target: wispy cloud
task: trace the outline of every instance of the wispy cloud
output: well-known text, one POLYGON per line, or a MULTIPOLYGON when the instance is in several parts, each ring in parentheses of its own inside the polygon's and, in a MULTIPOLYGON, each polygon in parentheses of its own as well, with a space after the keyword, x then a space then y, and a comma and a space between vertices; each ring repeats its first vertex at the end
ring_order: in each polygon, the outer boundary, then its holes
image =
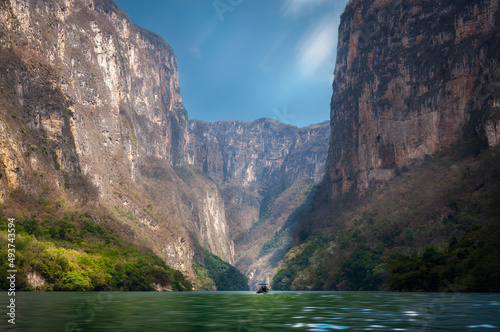
POLYGON ((212 38, 217 26, 218 22, 219 21, 215 18, 211 19, 204 23, 202 30, 200 28, 198 33, 192 40, 191 45, 189 49, 189 53, 191 53, 194 57, 197 60, 201 59, 201 51, 207 42, 209 43, 211 37, 212 38))
POLYGON ((298 48, 297 66, 304 77, 322 77, 321 72, 328 73, 329 77, 331 77, 333 70, 333 61, 335 49, 334 50, 337 40, 337 33, 338 19, 332 19, 333 14, 328 14, 311 28, 304 36, 299 43, 298 48), (326 67, 329 70, 325 71, 326 67))
POLYGON ((332 0, 286 0, 282 6, 281 11, 284 16, 298 16, 302 14, 310 12, 318 6, 326 2, 332 0))
POLYGON ((201 58, 201 54, 200 50, 196 47, 192 47, 190 50, 190 54, 191 52, 195 58, 195 59, 199 60, 201 58))

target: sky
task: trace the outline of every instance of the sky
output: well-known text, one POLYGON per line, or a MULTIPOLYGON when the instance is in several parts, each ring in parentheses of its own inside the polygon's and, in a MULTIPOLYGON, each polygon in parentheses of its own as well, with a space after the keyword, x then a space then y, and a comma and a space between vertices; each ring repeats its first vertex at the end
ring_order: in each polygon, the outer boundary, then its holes
POLYGON ((329 120, 339 19, 348 0, 140 0, 114 0, 137 25, 160 34, 174 49, 178 64, 181 93, 189 118, 208 121, 233 120, 251 121, 260 118, 271 118, 300 127, 329 120))

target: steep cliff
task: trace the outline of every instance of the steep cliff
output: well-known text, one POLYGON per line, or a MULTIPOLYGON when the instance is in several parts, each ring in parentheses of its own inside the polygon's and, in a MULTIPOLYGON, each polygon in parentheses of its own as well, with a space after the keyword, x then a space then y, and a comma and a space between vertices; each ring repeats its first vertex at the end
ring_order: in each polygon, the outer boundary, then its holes
POLYGON ((383 183, 394 177, 396 168, 407 165, 414 159, 421 159, 438 151, 452 148, 455 144, 475 144, 480 147, 497 145, 500 137, 498 129, 500 124, 499 5, 497 0, 451 1, 372 1, 354 0, 349 2, 341 18, 331 109, 331 129, 332 134, 325 180, 329 197, 335 197, 343 193, 354 192, 360 194, 377 183, 383 183))
POLYGON ((310 202, 311 194, 315 189, 315 184, 323 177, 325 168, 329 135, 329 125, 325 123, 299 128, 268 119, 261 119, 251 122, 231 121, 209 122, 190 120, 189 125, 193 132, 192 158, 194 165, 210 177, 218 186, 223 196, 227 222, 235 245, 235 263, 238 268, 246 273, 252 285, 268 280, 274 275, 278 262, 291 244, 291 237, 299 212, 304 210, 310 202))
POLYGON ((194 134, 195 147, 194 158, 195 165, 200 166, 217 184, 228 183, 259 191, 268 191, 271 187, 278 187, 282 190, 299 179, 306 177, 318 181, 323 177, 325 164, 324 148, 326 147, 329 133, 326 123, 318 124, 303 128, 299 128, 270 119, 260 119, 249 123, 240 121, 221 121, 212 123, 195 120, 190 120, 190 127, 194 134))
MULTIPOLYGON (((130 227, 130 241, 149 247, 169 264, 193 278, 191 263, 198 243, 228 262, 233 262, 233 247, 225 217, 224 204, 216 185, 203 174, 192 170, 189 149, 191 136, 184 107, 180 96, 176 58, 173 50, 160 36, 136 26, 112 0, 2 1, 0 5, 0 57, 1 83, 0 141, 1 193, 0 202, 5 204, 8 213, 15 199, 14 191, 37 196, 47 187, 54 197, 64 200, 63 208, 80 209, 82 204, 103 205, 116 218, 130 227)), ((26 215, 29 211, 10 211, 26 215)))
POLYGON ((301 289, 449 291, 458 286, 467 291, 498 291, 500 287, 500 255, 495 248, 499 246, 498 233, 500 226, 500 182, 498 132, 500 117, 500 13, 498 1, 481 0, 461 1, 351 0, 341 18, 331 106, 331 137, 325 178, 309 210, 301 216, 295 231, 295 246, 287 253, 271 285, 276 289, 301 289))

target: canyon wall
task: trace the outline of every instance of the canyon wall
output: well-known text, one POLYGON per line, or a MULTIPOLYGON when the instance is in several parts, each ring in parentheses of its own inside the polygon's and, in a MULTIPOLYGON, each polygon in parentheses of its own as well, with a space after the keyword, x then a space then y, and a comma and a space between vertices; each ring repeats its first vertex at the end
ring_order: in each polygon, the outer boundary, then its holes
POLYGON ((499 227, 499 189, 500 63, 500 13, 498 0, 419 1, 409 0, 350 0, 341 17, 331 105, 331 137, 325 178, 308 210, 302 215, 294 231, 294 247, 288 250, 272 282, 273 289, 290 290, 378 290, 441 291, 449 287, 449 279, 466 291, 494 291, 499 288, 496 268, 500 260, 495 251, 483 249, 498 247, 494 233, 499 227), (479 236, 483 238, 481 260, 463 252, 472 252, 476 242, 479 236), (428 269, 430 252, 435 252, 442 259, 439 268, 428 269), (471 282, 476 275, 481 275, 482 280, 471 282), (488 266, 479 266, 488 261, 488 266))
POLYGON ((323 152, 326 145, 329 133, 326 123, 299 128, 270 119, 260 119, 252 122, 232 121, 207 122, 196 120, 190 120, 190 127, 194 134, 195 149, 194 154, 194 163, 199 167, 218 184, 229 183, 242 187, 263 191, 269 190, 270 186, 285 188, 299 179, 306 177, 318 181, 323 178, 325 163, 323 152))
POLYGON ((193 134, 191 158, 195 167, 201 170, 217 184, 223 196, 227 220, 235 247, 235 265, 246 274, 251 285, 270 280, 276 271, 278 262, 291 244, 292 231, 299 213, 307 208, 316 184, 324 177, 329 137, 329 126, 327 122, 300 128, 269 119, 260 119, 252 122, 232 121, 207 122, 196 120, 188 121, 193 134))
POLYGON ((427 1, 410 1, 406 0, 378 1, 351 0, 348 4, 341 18, 331 106, 331 140, 325 184, 329 197, 334 198, 344 193, 362 194, 368 189, 393 178, 397 169, 426 156, 461 145, 473 145, 477 148, 497 145, 500 138, 500 19, 499 4, 497 0, 427 1))
POLYGON ((224 203, 216 186, 201 172, 190 172, 189 147, 191 136, 179 88, 177 65, 174 51, 159 35, 136 26, 112 0, 1 1, 0 6, 1 109, 0 136, 1 200, 5 203, 11 193, 17 190, 38 195, 44 185, 63 196, 69 204, 78 205, 83 199, 78 190, 97 188, 97 194, 89 198, 104 205, 118 219, 132 227, 133 242, 151 248, 169 264, 189 275, 195 246, 199 243, 228 262, 233 262, 233 247, 225 217, 224 203), (191 174, 189 179, 180 177, 182 170, 191 174), (82 183, 70 185, 77 179, 82 183))

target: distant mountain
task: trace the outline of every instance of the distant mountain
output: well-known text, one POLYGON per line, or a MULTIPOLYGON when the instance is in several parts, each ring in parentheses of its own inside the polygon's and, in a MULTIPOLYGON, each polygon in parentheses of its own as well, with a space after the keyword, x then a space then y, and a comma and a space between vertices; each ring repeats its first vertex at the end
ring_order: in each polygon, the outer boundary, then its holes
POLYGON ((322 179, 325 169, 329 136, 329 123, 325 123, 299 128, 270 119, 260 119, 252 122, 232 121, 206 122, 197 120, 190 120, 189 125, 194 135, 194 145, 193 154, 194 164, 217 184, 222 194, 231 237, 235 244, 235 264, 241 271, 245 272, 252 286, 272 278, 277 268, 277 264, 291 244, 292 233, 298 214, 308 206, 317 183, 322 179))

